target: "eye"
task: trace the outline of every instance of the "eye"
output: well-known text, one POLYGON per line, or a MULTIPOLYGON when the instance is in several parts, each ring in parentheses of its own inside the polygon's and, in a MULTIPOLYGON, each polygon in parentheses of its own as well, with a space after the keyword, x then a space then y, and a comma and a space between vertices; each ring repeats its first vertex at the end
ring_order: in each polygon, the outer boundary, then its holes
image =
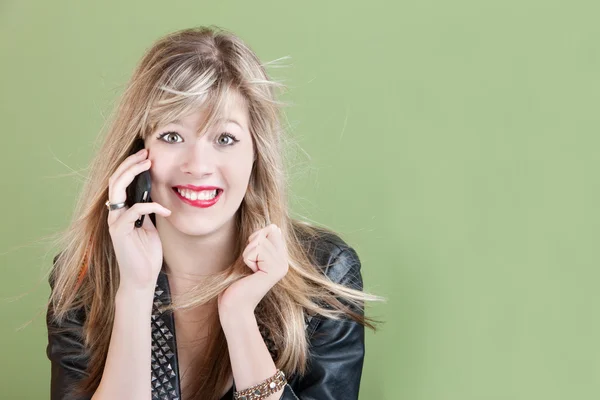
POLYGON ((224 132, 219 138, 218 142, 220 143, 218 144, 222 144, 225 146, 230 146, 239 141, 236 137, 236 136, 230 133, 226 132, 224 132), (229 139, 229 141, 224 143, 219 139, 224 138, 229 139))
POLYGON ((181 139, 181 136, 176 132, 172 132, 166 132, 159 135, 158 139, 162 140, 168 143, 177 143, 179 142, 175 142, 167 140, 163 140, 163 138, 168 136, 169 135, 176 135, 180 137, 181 139))

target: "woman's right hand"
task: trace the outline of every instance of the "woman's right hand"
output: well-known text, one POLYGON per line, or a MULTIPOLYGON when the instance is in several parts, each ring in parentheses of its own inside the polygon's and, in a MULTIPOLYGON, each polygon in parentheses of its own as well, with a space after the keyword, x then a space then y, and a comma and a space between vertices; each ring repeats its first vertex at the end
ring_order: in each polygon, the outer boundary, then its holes
MULTIPOLYGON (((162 245, 156 229, 149 217, 145 217, 141 228, 135 228, 134 223, 140 216, 155 213, 167 217, 172 212, 156 202, 147 203, 137 203, 130 208, 126 206, 109 212, 108 219, 109 230, 120 272, 120 288, 129 288, 133 290, 153 290, 162 265, 163 254, 162 245)), ((109 200, 112 205, 126 201, 126 189, 138 174, 150 168, 152 162, 147 159, 148 153, 147 148, 126 158, 109 179, 109 200)))

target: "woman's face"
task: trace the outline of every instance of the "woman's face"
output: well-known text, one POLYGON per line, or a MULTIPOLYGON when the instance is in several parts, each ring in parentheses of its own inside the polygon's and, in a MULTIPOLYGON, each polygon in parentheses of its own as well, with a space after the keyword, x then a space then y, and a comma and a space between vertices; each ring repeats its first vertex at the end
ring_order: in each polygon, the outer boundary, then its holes
POLYGON ((236 96, 229 99, 230 104, 229 113, 212 129, 206 131, 202 136, 198 137, 204 115, 201 111, 187 116, 182 119, 157 128, 146 140, 146 147, 149 151, 149 158, 152 162, 150 170, 152 184, 151 199, 172 211, 168 219, 169 223, 183 233, 190 235, 205 235, 215 231, 232 220, 242 201, 247 189, 252 168, 254 156, 252 140, 248 127, 249 121, 247 108, 241 98, 236 96))

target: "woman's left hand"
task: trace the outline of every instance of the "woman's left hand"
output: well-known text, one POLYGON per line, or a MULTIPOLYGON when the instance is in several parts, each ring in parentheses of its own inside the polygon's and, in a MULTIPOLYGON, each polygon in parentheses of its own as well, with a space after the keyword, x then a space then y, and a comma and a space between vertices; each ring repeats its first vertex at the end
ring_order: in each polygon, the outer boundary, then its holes
POLYGON ((218 296, 218 312, 221 319, 225 316, 253 313, 257 305, 273 286, 286 275, 289 267, 288 254, 281 230, 274 223, 256 231, 249 237, 247 246, 243 252, 243 259, 246 264, 254 273, 237 281, 218 296))

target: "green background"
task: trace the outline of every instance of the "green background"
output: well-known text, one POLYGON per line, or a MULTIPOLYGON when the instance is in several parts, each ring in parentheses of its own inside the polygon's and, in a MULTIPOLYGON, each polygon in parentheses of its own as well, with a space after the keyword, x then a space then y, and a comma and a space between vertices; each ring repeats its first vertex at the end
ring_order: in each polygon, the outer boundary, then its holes
POLYGON ((392 1, 177 1, 0 1, 0 96, 2 195, 0 310, 0 399, 48 399, 50 366, 45 354, 47 339, 43 308, 50 290, 42 274, 50 268, 55 251, 44 238, 67 226, 100 129, 141 55, 159 36, 181 28, 214 24, 236 32, 265 62, 289 55, 288 68, 270 69, 273 78, 284 81, 290 88, 284 99, 295 103, 287 111, 290 134, 297 142, 292 166, 294 214, 334 228, 357 250, 362 262, 365 288, 389 299, 370 308, 371 315, 387 321, 376 334, 369 331, 360 400, 591 399, 600 396, 599 311, 597 234, 600 222, 597 206, 600 194, 597 181, 600 116, 600 8, 595 1, 512 0, 392 1))

